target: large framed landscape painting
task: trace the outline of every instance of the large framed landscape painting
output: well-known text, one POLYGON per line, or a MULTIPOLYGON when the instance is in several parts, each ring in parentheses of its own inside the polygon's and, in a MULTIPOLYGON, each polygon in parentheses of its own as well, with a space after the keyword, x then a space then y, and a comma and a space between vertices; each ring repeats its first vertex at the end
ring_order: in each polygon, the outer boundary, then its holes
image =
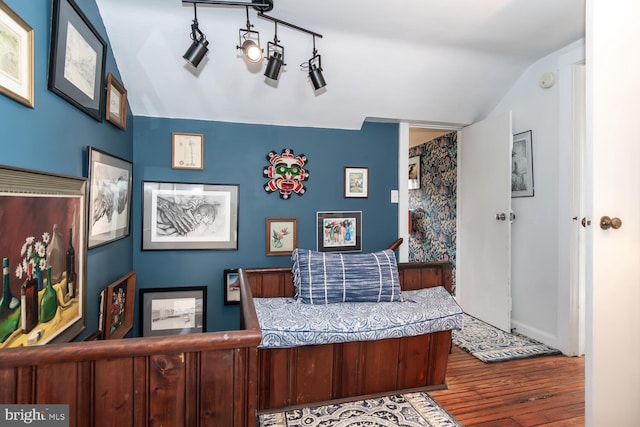
POLYGON ((0 296, 0 348, 41 345, 51 342, 67 342, 77 336, 85 327, 86 285, 86 179, 52 174, 0 165, 0 252, 3 262, 3 284, 0 296))

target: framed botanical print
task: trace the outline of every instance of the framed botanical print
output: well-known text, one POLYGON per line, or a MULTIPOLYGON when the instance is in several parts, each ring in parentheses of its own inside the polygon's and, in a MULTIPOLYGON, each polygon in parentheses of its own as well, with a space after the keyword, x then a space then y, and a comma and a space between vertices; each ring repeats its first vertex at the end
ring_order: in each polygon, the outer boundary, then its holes
POLYGON ((29 107, 34 108, 34 30, 21 18, 3 2, 0 0, 0 93, 29 107))
POLYGON ((51 39, 48 88, 52 91, 98 121, 102 121, 104 92, 104 80, 107 44, 78 6, 73 0, 53 0, 52 34, 51 39))
POLYGON ((291 255, 293 251, 298 245, 298 222, 297 218, 266 218, 266 256, 285 255, 291 255))

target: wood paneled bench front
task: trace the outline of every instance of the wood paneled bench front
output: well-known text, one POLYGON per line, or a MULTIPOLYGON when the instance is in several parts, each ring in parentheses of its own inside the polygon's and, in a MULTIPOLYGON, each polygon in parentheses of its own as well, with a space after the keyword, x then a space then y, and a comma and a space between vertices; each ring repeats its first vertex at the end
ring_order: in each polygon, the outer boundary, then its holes
MULTIPOLYGON (((270 348, 258 347, 258 411, 265 411, 299 405, 407 390, 445 388, 447 363, 451 342, 451 329, 439 332, 369 341, 356 341, 282 348, 270 348)), ((252 298, 293 297, 295 292, 291 267, 277 268, 252 268, 240 269, 240 285, 243 290, 242 304, 254 306, 254 302, 244 299, 249 294, 252 298)), ((398 263, 398 272, 401 288, 404 291, 442 286, 450 292, 452 284, 452 267, 450 262, 427 262, 423 263, 398 263)))

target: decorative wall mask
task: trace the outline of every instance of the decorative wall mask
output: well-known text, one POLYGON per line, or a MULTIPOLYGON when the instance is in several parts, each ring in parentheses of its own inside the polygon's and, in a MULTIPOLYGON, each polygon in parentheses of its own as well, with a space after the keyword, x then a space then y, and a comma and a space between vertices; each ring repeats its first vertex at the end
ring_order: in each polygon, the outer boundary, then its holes
POLYGON ((271 180, 265 184, 264 188, 266 192, 270 193, 278 191, 282 199, 288 199, 292 193, 303 195, 306 191, 306 186, 301 182, 307 180, 309 176, 309 172, 302 167, 308 162, 307 158, 303 153, 295 157, 292 149, 285 148, 279 156, 274 150, 266 156, 271 165, 264 168, 263 173, 264 177, 271 178, 271 180))

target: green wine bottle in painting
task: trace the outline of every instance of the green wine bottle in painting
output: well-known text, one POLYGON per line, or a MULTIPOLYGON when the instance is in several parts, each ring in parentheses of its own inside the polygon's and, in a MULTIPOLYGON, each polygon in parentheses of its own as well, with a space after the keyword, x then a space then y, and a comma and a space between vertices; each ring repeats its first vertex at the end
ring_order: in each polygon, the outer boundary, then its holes
POLYGON ((2 296, 0 300, 0 343, 3 343, 18 327, 20 323, 20 304, 18 299, 13 296, 10 289, 9 266, 9 258, 3 258, 3 283, 2 296))
POLYGON ((55 316, 58 306, 57 295, 55 290, 52 285, 51 272, 51 266, 48 266, 46 272, 47 277, 46 279, 47 283, 41 300, 40 307, 40 322, 44 323, 50 321, 55 316))

